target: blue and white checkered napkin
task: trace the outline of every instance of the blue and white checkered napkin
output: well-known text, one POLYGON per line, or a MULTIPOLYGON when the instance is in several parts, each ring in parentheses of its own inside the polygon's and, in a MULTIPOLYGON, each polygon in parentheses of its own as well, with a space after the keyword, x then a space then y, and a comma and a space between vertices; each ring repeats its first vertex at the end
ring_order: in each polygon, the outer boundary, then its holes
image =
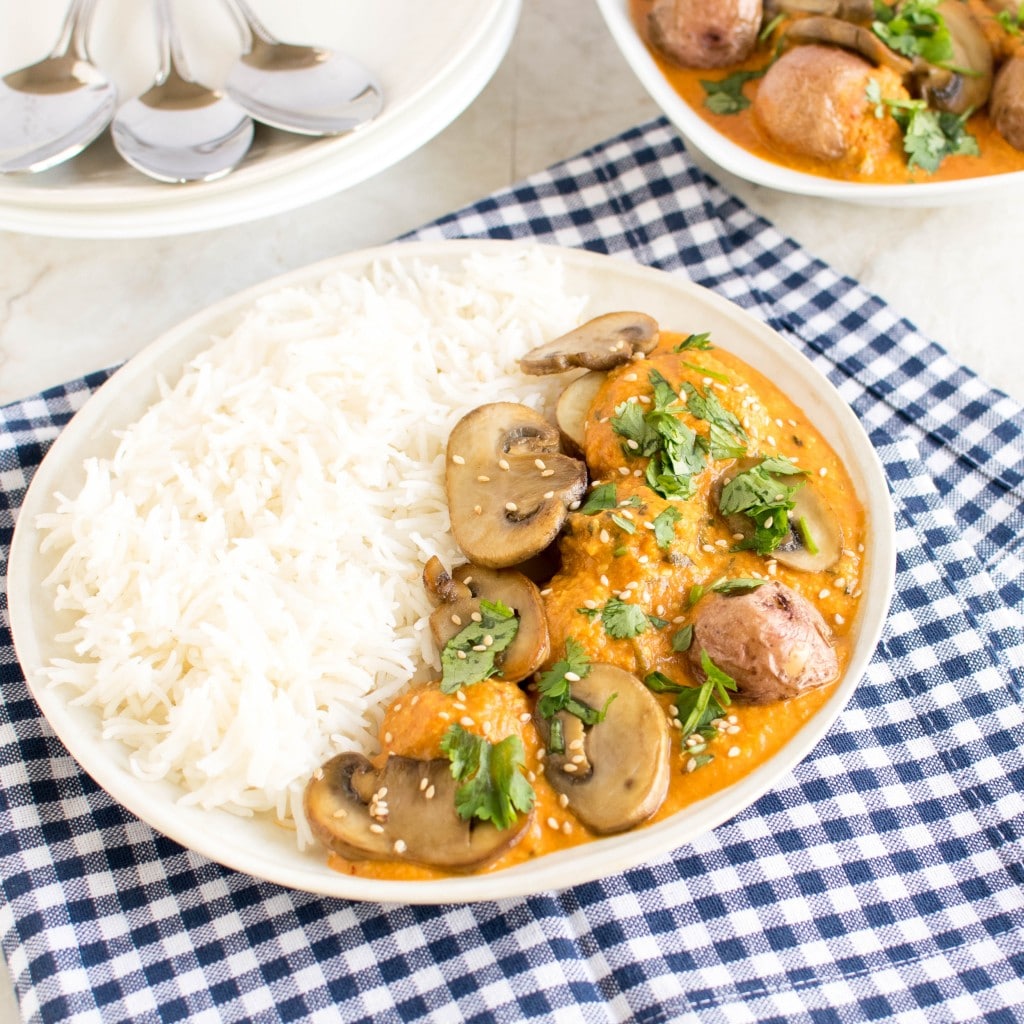
MULTIPOLYGON (((3 890, 0 930, 26 1021, 428 1020, 755 1021, 826 1024, 867 1020, 1005 1022, 1024 1020, 1024 714, 1019 703, 1024 676, 1024 410, 963 369, 875 298, 786 240, 693 167, 674 132, 659 119, 420 231, 419 237, 523 237, 606 252, 683 274, 753 311, 814 360, 861 417, 887 469, 897 514, 899 553, 897 594, 880 649, 848 708, 809 757, 752 807, 694 843, 616 878, 525 899, 458 907, 385 906, 324 899, 257 882, 180 848, 128 814, 82 773, 40 717, 15 661, 0 593, 0 873, 3 890)), ((55 435, 105 377, 100 373, 0 410, 0 561, 29 478, 55 435)))

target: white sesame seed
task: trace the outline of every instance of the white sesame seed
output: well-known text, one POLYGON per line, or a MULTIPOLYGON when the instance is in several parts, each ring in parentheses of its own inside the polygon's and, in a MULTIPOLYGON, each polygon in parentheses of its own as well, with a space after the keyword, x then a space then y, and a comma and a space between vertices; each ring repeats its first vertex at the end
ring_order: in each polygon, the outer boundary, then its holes
POLYGON ((581 738, 576 738, 567 745, 570 750, 582 750, 584 746, 584 740, 581 738))
POLYGON ((830 596, 830 591, 828 588, 824 588, 819 591, 818 597, 820 600, 824 600, 830 596))
POLYGON ((504 471, 509 471, 510 467, 509 461, 503 458, 498 460, 498 467, 504 471))
POLYGON ((539 474, 543 477, 549 477, 555 474, 555 470, 551 469, 545 469, 539 474))
POLYGON ((491 478, 486 475, 480 475, 477 477, 477 481, 483 483, 490 482, 491 478))
POLYGON ((518 511, 518 507, 516 503, 510 501, 505 504, 505 509, 510 512, 514 512, 518 511))
POLYGON ((384 831, 384 827, 377 823, 371 823, 368 827, 370 832, 377 834, 382 834, 384 831))
POLYGON ((599 535, 599 539, 601 542, 607 544, 610 540, 610 534, 606 529, 602 529, 599 535))
POLYGON ((697 763, 695 758, 690 758, 686 763, 686 772, 693 772, 697 767, 697 763))
POLYGON ((630 471, 628 467, 623 466, 618 468, 619 474, 623 476, 630 476, 630 471))
POLYGON ((540 595, 543 597, 550 596, 553 592, 552 587, 548 587, 540 590, 540 595))
POLYGON ((421 778, 419 785, 419 790, 422 791, 426 789, 429 783, 429 778, 425 776, 421 778))
POLYGON ((609 580, 606 574, 602 574, 599 579, 602 586, 609 587, 609 580))
POLYGON ((738 716, 734 714, 729 714, 726 718, 726 722, 730 724, 734 724, 738 723, 738 716))
POLYGON ((738 733, 741 731, 740 726, 736 725, 729 725, 725 730, 727 734, 731 734, 733 735, 738 733))
POLYGON ((457 658, 464 661, 467 657, 466 651, 458 650, 456 652, 457 658))
POLYGON ((562 771, 566 773, 576 773, 578 770, 578 766, 573 763, 569 762, 562 765, 562 771))
POLYGON ((560 823, 552 816, 547 818, 547 825, 552 829, 556 831, 560 830, 560 823))
POLYGON ((738 746, 734 746, 729 748, 727 755, 728 757, 733 758, 740 756, 741 750, 738 746))
POLYGON ((519 721, 524 724, 531 721, 532 715, 528 712, 524 712, 519 715, 519 721))
MULTIPOLYGON (((482 621, 482 613, 475 611, 471 613, 471 618, 474 622, 479 623, 482 621)), ((469 582, 468 578, 465 582, 469 582)))
POLYGON ((544 461, 538 458, 534 463, 537 469, 542 470, 546 469, 546 465, 544 461))
POLYGON ((714 553, 715 549, 712 544, 704 544, 700 549, 706 553, 714 553))
POLYGON ((457 700, 462 702, 466 701, 466 693, 461 689, 457 690, 455 696, 457 700))
POLYGON ((462 726, 467 727, 472 727, 475 723, 473 718, 467 715, 460 718, 459 722, 462 726))
POLYGON ((581 677, 576 673, 571 671, 564 672, 564 678, 568 681, 572 682, 576 682, 580 681, 581 677))
POLYGON ((429 785, 424 794, 425 799, 429 800, 434 798, 436 791, 435 785, 429 785))
POLYGON ((580 765, 585 763, 586 759, 585 755, 581 753, 572 756, 571 761, 573 764, 580 765))
POLYGON ((652 399, 648 396, 639 396, 639 401, 644 404, 650 404, 652 399))
POLYGON ((458 626, 462 625, 462 620, 460 616, 453 613, 451 616, 452 623, 458 626))
POLYGON ((635 373, 631 373, 624 375, 623 379, 628 382, 634 382, 638 380, 638 375, 635 373))
POLYGON ((629 438, 626 443, 628 447, 632 450, 639 450, 639 444, 635 439, 629 438))
POLYGON ((822 466, 819 470, 819 474, 822 478, 823 477, 827 476, 827 468, 822 466))
POLYGON ((563 834, 568 835, 572 833, 572 824, 568 821, 564 821, 561 828, 563 834))
POLYGON ((449 721, 451 717, 449 713, 445 711, 441 711, 437 713, 437 717, 445 721, 449 721))
POLYGON ((596 609, 598 605, 597 601, 593 599, 587 599, 583 602, 585 607, 592 610, 596 609))
POLYGON ((458 465, 465 465, 465 458, 457 454, 452 456, 452 462, 458 465))
POLYGON ((546 500, 551 500, 554 496, 555 491, 546 491, 543 496, 546 500))
POLYGON ((393 735, 390 731, 386 731, 384 735, 384 739, 385 743, 389 744, 393 742, 393 735))
POLYGON ((397 839, 394 841, 393 848, 395 853, 400 854, 406 853, 407 845, 403 839, 397 839))
POLYGON ((834 616, 834 620, 837 625, 841 625, 845 623, 845 619, 842 614, 836 613, 834 616))
POLYGON ((481 643, 482 644, 473 645, 472 650, 478 653, 482 653, 487 651, 487 646, 481 643))

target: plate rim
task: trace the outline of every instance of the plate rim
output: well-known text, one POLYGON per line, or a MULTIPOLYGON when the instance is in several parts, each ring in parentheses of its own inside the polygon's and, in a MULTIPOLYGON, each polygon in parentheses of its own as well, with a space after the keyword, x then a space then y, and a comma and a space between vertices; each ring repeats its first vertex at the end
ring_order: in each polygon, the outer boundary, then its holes
POLYGON ((901 184, 842 181, 812 174, 769 161, 732 142, 699 116, 678 94, 665 77, 634 27, 630 15, 630 0, 596 0, 610 34, 636 77, 682 136, 721 169, 753 184, 796 195, 832 199, 855 204, 888 206, 892 205, 939 206, 945 203, 993 199, 1003 192, 1024 187, 1024 170, 946 181, 929 181, 901 184))
MULTIPOLYGON (((229 296, 197 312, 159 336, 113 374, 83 405, 51 446, 28 487, 15 524, 8 569, 9 622, 16 653, 30 691, 47 722, 78 765, 116 801, 157 832, 219 864, 272 883, 318 895, 384 903, 464 903, 525 896, 591 881, 637 866, 694 840, 743 810, 810 754, 848 703, 877 647, 892 597, 895 573, 895 529, 888 487, 881 463, 859 420, 834 387, 802 353, 745 309, 684 277, 614 256, 527 241, 459 239, 400 242, 346 253, 283 274, 229 296), (172 355, 179 369, 211 340, 212 326, 238 318, 258 297, 283 288, 312 284, 335 272, 353 273, 383 259, 457 260, 478 252, 540 249, 560 257, 568 273, 605 273, 707 306, 751 332, 768 356, 782 360, 788 372, 817 381, 844 436, 857 450, 862 499, 871 518, 871 551, 856 628, 858 637, 847 673, 820 709, 779 752, 733 785, 657 823, 498 871, 427 881, 378 880, 342 874, 327 867, 325 852, 315 847, 298 856, 303 870, 241 846, 210 841, 211 823, 223 817, 238 821, 226 812, 201 812, 194 827, 168 829, 166 819, 154 815, 145 800, 156 792, 180 790, 127 777, 118 762, 128 756, 119 741, 98 741, 103 757, 96 762, 88 739, 66 730, 75 717, 63 693, 40 684, 38 650, 30 603, 24 596, 41 582, 29 572, 38 547, 34 516, 50 506, 61 466, 73 456, 79 463, 91 453, 80 446, 125 424, 125 419, 105 423, 104 416, 125 387, 146 374, 155 388, 154 364, 172 355)), ((193 808, 186 808, 186 825, 196 816, 193 808)), ((181 807, 170 806, 171 817, 180 817, 181 807)), ((148 400, 136 399, 137 416, 148 400)))

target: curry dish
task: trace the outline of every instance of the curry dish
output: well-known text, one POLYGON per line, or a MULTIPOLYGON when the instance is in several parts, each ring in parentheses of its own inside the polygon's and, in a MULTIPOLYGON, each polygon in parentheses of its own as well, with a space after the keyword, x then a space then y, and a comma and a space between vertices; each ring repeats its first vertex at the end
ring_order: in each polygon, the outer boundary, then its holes
POLYGON ((1024 6, 1017 0, 753 0, 630 0, 633 22, 669 83, 686 103, 716 131, 759 158, 823 177, 866 183, 888 184, 972 178, 1024 170, 1024 6))
POLYGON ((641 314, 609 314, 529 354, 520 364, 527 373, 565 372, 568 383, 556 412, 557 427, 526 407, 501 402, 471 412, 450 436, 446 478, 453 532, 469 561, 455 568, 429 563, 423 579, 436 609, 430 619, 443 671, 411 686, 385 711, 378 755, 341 754, 316 772, 306 791, 307 817, 338 871, 374 878, 429 879, 457 871, 492 871, 668 816, 733 784, 783 747, 831 695, 849 660, 850 632, 860 597, 865 519, 845 468, 793 399, 704 334, 669 334, 641 314))

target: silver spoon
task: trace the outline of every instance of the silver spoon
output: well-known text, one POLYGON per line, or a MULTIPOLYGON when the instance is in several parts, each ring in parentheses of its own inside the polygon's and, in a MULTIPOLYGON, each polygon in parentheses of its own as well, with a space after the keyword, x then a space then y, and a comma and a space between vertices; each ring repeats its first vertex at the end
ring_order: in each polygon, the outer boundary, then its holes
POLYGON ((287 131, 313 136, 332 135, 351 131, 375 117, 383 106, 383 96, 380 86, 363 66, 348 56, 328 49, 282 42, 272 35, 253 13, 246 0, 226 0, 248 41, 249 48, 230 70, 225 86, 226 92, 259 121, 287 131))
POLYGON ((49 55, 41 61, 6 74, 0 81, 0 173, 43 171, 73 157, 93 141, 107 126, 117 106, 116 86, 89 60, 85 36, 95 0, 72 0, 57 42, 49 55))
POLYGON ((253 121, 241 107, 224 94, 201 85, 190 78, 168 0, 156 0, 156 10, 160 57, 160 66, 154 86, 140 96, 127 102, 117 111, 112 126, 112 137, 118 152, 129 164, 158 181, 177 183, 214 180, 227 174, 243 159, 251 146, 254 130, 253 121))

